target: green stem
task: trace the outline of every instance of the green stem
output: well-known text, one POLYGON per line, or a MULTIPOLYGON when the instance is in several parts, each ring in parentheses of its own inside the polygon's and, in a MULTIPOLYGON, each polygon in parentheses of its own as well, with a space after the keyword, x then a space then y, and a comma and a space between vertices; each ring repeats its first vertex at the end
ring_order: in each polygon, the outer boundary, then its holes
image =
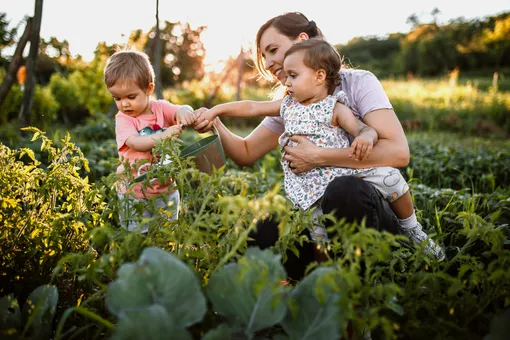
POLYGON ((203 214, 207 204, 212 196, 213 195, 213 191, 216 192, 216 191, 211 188, 205 198, 203 199, 202 204, 196 218, 190 227, 192 230, 197 227, 195 225, 202 215, 203 214))
POLYGON ((81 303, 81 306, 84 307, 91 301, 95 300, 96 297, 99 296, 104 293, 107 287, 96 280, 95 283, 99 285, 102 285, 102 289, 96 292, 89 296, 86 300, 81 303))
POLYGON ((451 266, 457 259, 459 257, 475 242, 470 240, 469 240, 453 258, 447 263, 443 269, 443 273, 444 271, 446 273, 447 271, 451 266))
POLYGON ((246 240, 251 229, 247 229, 246 231, 242 233, 242 237, 238 238, 236 243, 232 249, 224 256, 223 256, 214 270, 215 271, 221 268, 237 251, 243 242, 246 240))
POLYGON ((66 310, 63 314, 59 322, 55 335, 55 340, 61 339, 62 333, 63 328, 67 319, 73 312, 77 312, 82 315, 88 318, 97 322, 112 331, 116 328, 113 323, 86 309, 79 306, 71 307, 66 310))

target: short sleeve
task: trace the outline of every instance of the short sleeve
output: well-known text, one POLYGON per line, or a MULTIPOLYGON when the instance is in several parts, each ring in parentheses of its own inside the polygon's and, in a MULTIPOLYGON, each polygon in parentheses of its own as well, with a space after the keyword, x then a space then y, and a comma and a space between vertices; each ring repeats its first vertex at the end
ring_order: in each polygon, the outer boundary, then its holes
POLYGON ((352 93, 359 113, 362 119, 367 113, 375 110, 384 109, 393 109, 388 97, 385 92, 379 80, 370 72, 365 72, 362 77, 357 83, 355 88, 352 93))
POLYGON ((152 107, 153 112, 158 112, 158 111, 163 113, 163 119, 165 121, 160 124, 162 127, 166 127, 171 126, 176 124, 176 113, 180 106, 171 103, 165 100, 159 100, 152 102, 154 103, 156 107, 152 107))
POLYGON ((282 118, 278 116, 270 116, 272 117, 267 117, 262 121, 261 125, 268 129, 269 130, 279 135, 280 135, 285 132, 284 131, 284 123, 282 118))
POLYGON ((129 116, 124 115, 120 114, 116 114, 115 124, 116 142, 118 151, 123 151, 121 150, 127 147, 125 143, 128 138, 134 135, 138 135, 137 129, 135 125, 131 120, 129 116))

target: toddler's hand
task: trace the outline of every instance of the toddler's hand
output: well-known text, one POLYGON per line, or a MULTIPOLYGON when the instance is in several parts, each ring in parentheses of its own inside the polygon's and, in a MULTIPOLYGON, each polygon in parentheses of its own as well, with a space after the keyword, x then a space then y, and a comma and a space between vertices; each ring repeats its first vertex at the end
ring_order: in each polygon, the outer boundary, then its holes
POLYGON ((208 109, 204 107, 203 107, 199 109, 200 111, 200 115, 206 120, 210 122, 212 122, 216 116, 213 112, 215 110, 208 109))
POLYGON ((166 136, 171 137, 178 137, 182 132, 183 128, 181 125, 177 124, 178 125, 173 125, 168 128, 163 132, 166 136))
POLYGON ((351 152, 349 156, 354 158, 357 162, 365 159, 368 159, 372 151, 373 145, 373 139, 370 137, 362 134, 355 138, 351 145, 351 152))
POLYGON ((194 124, 197 119, 198 116, 189 105, 184 105, 179 108, 176 114, 176 118, 177 122, 183 126, 189 126, 193 124, 194 124))

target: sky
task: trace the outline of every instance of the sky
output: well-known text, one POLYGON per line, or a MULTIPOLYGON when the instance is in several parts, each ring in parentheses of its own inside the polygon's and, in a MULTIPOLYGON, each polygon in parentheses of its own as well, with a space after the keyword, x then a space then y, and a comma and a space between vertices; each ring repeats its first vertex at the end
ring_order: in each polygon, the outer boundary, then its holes
MULTIPOLYGON (((208 27, 201 35, 206 51, 206 63, 211 63, 239 53, 241 46, 248 47, 252 44, 258 29, 263 23, 272 17, 290 11, 299 11, 315 22, 323 32, 329 42, 333 44, 346 43, 352 38, 360 36, 384 36, 390 33, 409 31, 410 27, 405 20, 415 12, 425 23, 432 19, 430 13, 435 7, 440 10, 438 18, 439 23, 445 23, 454 18, 463 17, 467 19, 481 18, 510 10, 510 0, 467 1, 463 0, 428 0, 424 1, 408 0, 352 0, 346 1, 324 0, 299 0, 287 1, 265 0, 252 1, 232 0, 191 0, 179 1, 159 0, 159 21, 188 22, 193 29, 203 25, 208 27)), ((155 23, 156 0, 44 0, 40 37, 47 39, 52 36, 68 41, 72 55, 81 54, 86 61, 92 59, 97 43, 104 40, 107 44, 126 43, 131 31, 137 29, 148 31, 155 23)), ((2 0, 0 11, 6 13, 12 27, 18 24, 25 15, 33 16, 35 0, 2 0)), ((14 53, 1 53, 5 55, 14 53)))

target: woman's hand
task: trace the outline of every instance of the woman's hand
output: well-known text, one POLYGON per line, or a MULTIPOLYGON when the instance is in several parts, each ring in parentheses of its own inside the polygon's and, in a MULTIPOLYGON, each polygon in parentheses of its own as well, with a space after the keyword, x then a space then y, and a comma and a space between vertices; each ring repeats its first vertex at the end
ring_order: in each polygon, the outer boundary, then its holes
POLYGON ((286 145, 283 150, 285 153, 283 159, 289 161, 289 167, 291 168, 292 172, 296 174, 312 170, 314 168, 318 165, 315 161, 314 156, 316 155, 319 148, 314 143, 309 140, 304 136, 298 135, 290 136, 290 140, 294 141, 296 145, 292 147, 286 145))
POLYGON ((199 133, 204 133, 211 130, 213 125, 213 121, 210 121, 204 117, 204 115, 208 110, 209 109, 203 107, 194 111, 194 112, 197 116, 195 122, 192 127, 193 127, 193 129, 199 133))

